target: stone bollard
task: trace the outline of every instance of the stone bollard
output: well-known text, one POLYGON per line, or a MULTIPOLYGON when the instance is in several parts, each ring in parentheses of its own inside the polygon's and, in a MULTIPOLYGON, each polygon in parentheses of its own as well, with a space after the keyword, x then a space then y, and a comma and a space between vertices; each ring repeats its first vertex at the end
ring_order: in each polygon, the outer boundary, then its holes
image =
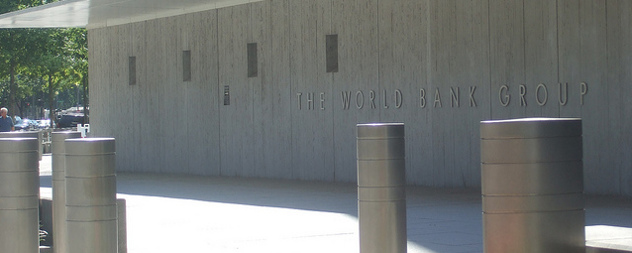
POLYGON ((404 123, 391 123, 389 124, 357 124, 357 164, 358 186, 358 206, 360 253, 407 253, 406 209, 405 188, 405 156, 404 123))
POLYGON ((115 166, 115 140, 111 138, 84 138, 80 139, 65 139, 66 159, 66 178, 67 243, 68 253, 117 253, 117 212, 115 166))
POLYGON ((81 138, 81 134, 78 132, 73 132, 67 131, 65 132, 53 132, 51 137, 52 159, 52 179, 53 201, 53 245, 56 253, 67 253, 67 248, 66 206, 66 193, 65 176, 66 174, 65 139, 81 138))
POLYGON ((484 251, 488 253, 503 252, 579 252, 585 251, 582 152, 582 132, 581 119, 539 118, 490 121, 482 121, 480 126, 481 142, 482 195, 484 251))
POLYGON ((43 133, 40 131, 16 131, 12 132, 0 132, 0 138, 37 138, 38 140, 38 158, 41 162, 43 153, 44 150, 42 142, 43 138, 43 133))
POLYGON ((15 253, 39 253, 39 183, 38 140, 34 138, 0 138, 0 145, 0 252, 15 253))

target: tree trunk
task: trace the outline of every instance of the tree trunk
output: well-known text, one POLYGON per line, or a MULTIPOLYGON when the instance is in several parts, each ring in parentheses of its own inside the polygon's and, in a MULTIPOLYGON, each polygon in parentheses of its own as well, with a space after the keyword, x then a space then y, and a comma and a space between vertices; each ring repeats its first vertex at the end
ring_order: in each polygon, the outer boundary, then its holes
POLYGON ((89 118, 88 99, 88 93, 87 95, 88 89, 88 78, 85 76, 82 77, 83 89, 83 98, 84 116, 84 123, 89 123, 89 118))
POLYGON ((52 78, 52 74, 48 74, 48 82, 49 80, 48 89, 48 99, 50 112, 49 110, 49 116, 51 123, 51 127, 54 128, 56 127, 56 123, 55 125, 56 120, 54 110, 55 112, 54 99, 54 89, 52 78))
POLYGON ((22 113, 24 108, 23 108, 19 102, 16 102, 15 105, 16 108, 18 113, 14 114, 20 116, 21 118, 25 118, 25 115, 22 113))
POLYGON ((10 75, 9 92, 9 115, 14 118, 15 114, 15 98, 14 93, 16 89, 15 88, 15 81, 16 83, 15 76, 15 71, 16 65, 15 61, 12 56, 9 60, 10 75))

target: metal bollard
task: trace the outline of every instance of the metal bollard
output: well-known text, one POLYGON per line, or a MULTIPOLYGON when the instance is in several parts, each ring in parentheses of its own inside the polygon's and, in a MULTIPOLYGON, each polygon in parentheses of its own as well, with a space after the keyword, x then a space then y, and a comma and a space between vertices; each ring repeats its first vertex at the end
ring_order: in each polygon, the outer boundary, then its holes
POLYGON ((66 187, 65 183, 66 165, 65 139, 80 138, 82 135, 78 132, 73 132, 67 131, 65 132, 53 132, 51 137, 52 159, 52 179, 53 201, 53 245, 56 253, 63 253, 67 252, 66 206, 66 187))
POLYGON ((35 253, 39 252, 39 240, 38 236, 39 228, 39 165, 37 152, 39 142, 34 138, 1 138, 0 143, 0 185, 0 252, 15 253, 35 253))
POLYGON ((118 236, 118 253, 127 253, 127 228, 126 223, 127 219, 126 208, 126 199, 117 199, 117 222, 118 230, 117 228, 118 236))
POLYGON ((391 123, 387 124, 357 124, 357 165, 358 187, 358 205, 360 253, 403 253, 407 252, 406 211, 405 188, 405 136, 403 123, 391 123))
POLYGON ((66 178, 67 244, 68 253, 116 253, 118 248, 117 241, 117 216, 116 193, 115 162, 115 140, 111 138, 84 138, 80 139, 65 139, 66 159, 66 178))
POLYGON ((581 119, 569 118, 529 118, 525 119, 490 121, 482 121, 480 125, 481 143, 482 195, 484 249, 486 253, 505 252, 585 252, 582 150, 582 132, 581 119))
POLYGON ((43 151, 42 139, 43 141, 43 135, 41 131, 20 131, 14 132, 16 131, 12 132, 0 132, 0 138, 37 138, 38 140, 38 158, 41 162, 42 159, 43 151))

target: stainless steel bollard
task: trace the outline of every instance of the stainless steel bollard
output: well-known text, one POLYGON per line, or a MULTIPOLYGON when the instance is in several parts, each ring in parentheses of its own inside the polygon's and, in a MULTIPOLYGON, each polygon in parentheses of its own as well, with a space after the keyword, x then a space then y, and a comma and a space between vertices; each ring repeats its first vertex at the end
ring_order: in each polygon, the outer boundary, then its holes
POLYGON ((51 137, 52 159, 52 179, 53 201, 53 245, 56 253, 63 253, 67 252, 67 241, 66 206, 66 187, 65 183, 66 167, 66 162, 65 139, 81 138, 81 133, 77 132, 65 131, 67 132, 53 132, 51 137))
POLYGON ((480 125, 481 143, 481 153, 484 251, 488 253, 501 252, 584 252, 585 239, 584 228, 583 176, 582 153, 582 128, 581 119, 569 118, 529 118, 525 119, 490 121, 482 121, 480 125))
POLYGON ((391 123, 387 124, 357 124, 357 165, 358 187, 358 204, 360 253, 402 253, 407 252, 405 183, 405 136, 403 123, 391 123))
POLYGON ((33 138, 1 138, 0 144, 0 252, 15 253, 35 253, 39 252, 39 240, 38 236, 39 226, 39 165, 37 152, 39 143, 37 139, 33 138))
POLYGON ((126 220, 127 222, 126 216, 127 218, 126 211, 126 200, 124 199, 117 199, 117 222, 118 230, 117 228, 118 236, 118 253, 127 253, 127 231, 126 220))
POLYGON ((67 228, 67 253, 116 253, 118 248, 117 241, 117 216, 116 193, 115 162, 115 140, 111 138, 85 138, 81 139, 65 139, 66 159, 66 194, 67 228))
POLYGON ((43 141, 43 133, 40 131, 15 131, 13 132, 0 132, 0 138, 37 138, 38 140, 38 158, 41 162, 42 159, 43 151, 42 139, 43 141))

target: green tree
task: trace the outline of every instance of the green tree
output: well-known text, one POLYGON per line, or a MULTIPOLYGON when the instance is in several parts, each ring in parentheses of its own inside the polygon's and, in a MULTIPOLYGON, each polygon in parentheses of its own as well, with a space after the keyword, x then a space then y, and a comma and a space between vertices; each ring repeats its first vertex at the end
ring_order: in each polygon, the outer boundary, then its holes
POLYGON ((55 98, 56 94, 66 89, 78 88, 74 85, 87 83, 87 47, 81 44, 85 45, 85 39, 82 40, 82 36, 85 37, 85 29, 43 29, 38 40, 40 46, 46 47, 38 51, 37 60, 37 64, 30 66, 29 71, 30 75, 43 77, 45 81, 44 87, 46 90, 48 106, 50 110, 49 119, 54 120, 54 112, 56 108, 55 98))
MULTIPOLYGON (((24 69, 34 62, 32 56, 37 53, 34 49, 33 33, 39 33, 34 29, 0 29, 0 62, 2 62, 4 67, 0 71, 0 79, 4 79, 8 77, 9 80, 7 92, 9 96, 8 101, 8 105, 11 116, 15 116, 17 104, 16 95, 18 91, 16 76, 24 69)), ((5 0, 0 2, 0 13, 5 13, 43 4, 44 0, 5 0)))
POLYGON ((53 122, 54 118, 54 112, 56 108, 54 101, 55 101, 55 94, 58 90, 61 83, 64 78, 67 65, 65 57, 62 53, 62 36, 58 33, 51 33, 46 44, 50 46, 46 52, 38 57, 41 57, 40 63, 36 68, 41 75, 46 77, 46 82, 45 87, 47 87, 48 100, 48 107, 50 111, 49 117, 53 122))
MULTIPOLYGON (((85 29, 75 28, 68 29, 0 29, 0 60, 6 67, 0 68, 0 96, 8 94, 8 98, 1 97, 0 101, 7 104, 12 115, 19 114, 23 107, 30 101, 39 101, 36 105, 41 106, 42 93, 47 95, 45 101, 51 113, 49 116, 51 120, 55 120, 54 113, 56 105, 56 97, 58 93, 66 94, 68 89, 78 89, 79 84, 84 91, 83 104, 87 106, 88 72, 87 34, 85 29)), ((5 0, 0 3, 0 13, 9 12, 54 1, 32 0, 5 0)), ((73 95, 73 99, 80 99, 73 95)))
POLYGON ((87 35, 86 29, 80 28, 72 28, 64 30, 68 39, 64 51, 69 53, 69 68, 67 68, 67 74, 70 83, 77 84, 83 92, 82 99, 78 103, 84 104, 84 110, 87 121, 89 113, 88 108, 88 98, 87 94, 88 90, 88 58, 87 35))

